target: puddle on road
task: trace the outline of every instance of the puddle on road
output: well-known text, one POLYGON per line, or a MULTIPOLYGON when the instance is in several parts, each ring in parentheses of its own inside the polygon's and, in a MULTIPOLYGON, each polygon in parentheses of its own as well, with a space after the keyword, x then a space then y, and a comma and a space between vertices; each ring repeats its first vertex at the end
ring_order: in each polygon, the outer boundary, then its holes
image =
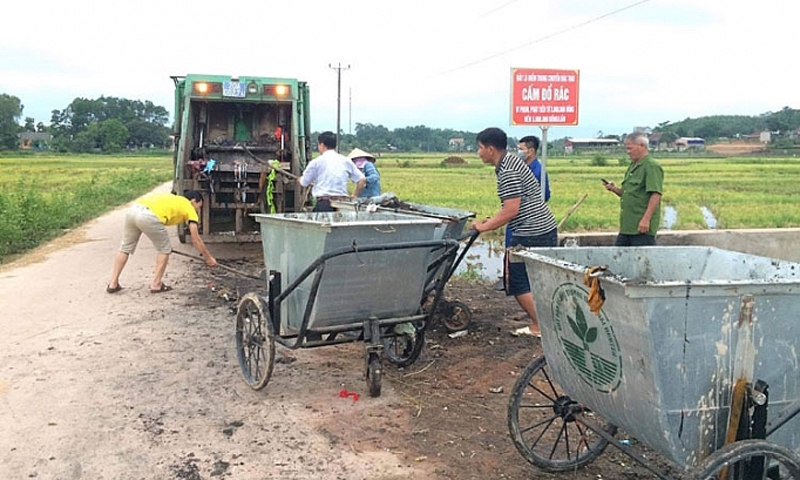
MULTIPOLYGON (((492 239, 484 240, 479 238, 471 247, 462 261, 456 268, 455 275, 460 275, 470 271, 474 272, 485 280, 493 281, 502 276, 503 267, 504 251, 501 241, 492 239)), ((663 228, 670 231, 677 222, 678 216, 677 210, 671 206, 665 206, 663 214, 663 228)), ((717 221, 710 209, 706 207, 700 207, 708 229, 716 229, 717 221)))
POLYGON ((502 276, 504 253, 504 248, 501 242, 497 240, 486 240, 478 239, 470 248, 461 262, 456 268, 455 275, 465 274, 469 271, 475 273, 485 280, 493 281, 502 276))

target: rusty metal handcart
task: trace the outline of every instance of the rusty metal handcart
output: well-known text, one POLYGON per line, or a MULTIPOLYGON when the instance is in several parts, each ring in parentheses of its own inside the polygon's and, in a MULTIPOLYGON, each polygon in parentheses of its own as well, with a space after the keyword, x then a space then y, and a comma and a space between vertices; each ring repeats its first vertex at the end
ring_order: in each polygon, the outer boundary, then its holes
MULTIPOLYGON (((446 276, 445 283, 453 273, 477 237, 473 232, 463 233, 468 220, 476 217, 474 212, 445 207, 400 201, 390 193, 377 198, 384 200, 379 203, 370 203, 375 199, 361 199, 349 202, 341 201, 332 202, 332 205, 342 210, 386 212, 433 219, 441 222, 434 232, 434 239, 457 239, 466 241, 457 260, 449 270, 439 265, 436 269, 431 269, 429 278, 425 285, 424 306, 426 311, 430 310, 436 283, 439 277, 446 276)), ((441 299, 433 313, 433 319, 442 323, 449 332, 456 332, 467 328, 472 318, 472 312, 468 305, 463 302, 456 300, 441 299)), ((438 262, 438 255, 432 251, 430 261, 432 266, 438 262)))
MULTIPOLYGON (((290 349, 305 348, 359 341, 366 342, 366 380, 370 396, 379 396, 381 388, 382 351, 392 362, 409 364, 416 360, 424 343, 424 330, 432 315, 421 310, 421 302, 430 274, 431 255, 436 255, 435 263, 449 269, 455 262, 459 247, 456 239, 433 239, 439 221, 395 214, 345 211, 312 213, 260 214, 253 215, 261 227, 262 246, 268 277, 267 294, 252 292, 243 296, 238 306, 236 325, 236 343, 239 362, 245 380, 254 390, 267 386, 273 369, 276 342, 290 349)), ((446 278, 440 277, 434 285, 434 303, 440 302, 446 278)))
POLYGON ((594 460, 609 443, 660 478, 800 480, 800 264, 707 247, 587 247, 583 248, 534 248, 512 253, 512 260, 525 262, 536 300, 542 332, 543 357, 534 360, 519 377, 509 402, 507 424, 516 447, 525 459, 543 470, 553 472, 573 470, 594 460), (631 448, 629 440, 615 440, 617 425, 638 442, 658 452, 678 468, 658 468, 631 448))

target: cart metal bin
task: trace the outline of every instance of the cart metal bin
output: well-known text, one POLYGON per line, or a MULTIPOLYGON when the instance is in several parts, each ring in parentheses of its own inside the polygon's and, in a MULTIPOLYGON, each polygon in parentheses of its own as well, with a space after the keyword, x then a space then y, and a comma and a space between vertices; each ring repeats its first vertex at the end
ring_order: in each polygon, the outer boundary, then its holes
MULTIPOLYGON (((581 248, 535 248, 513 252, 511 260, 525 262, 537 305, 544 353, 553 376, 566 394, 688 470, 725 444, 733 388, 741 370, 769 384, 769 424, 779 419, 800 397, 800 264, 707 247, 589 247, 581 248), (598 271, 596 293, 606 296, 598 315, 591 312, 588 301, 592 288, 585 286, 585 273, 594 266, 607 266, 607 271, 598 271), (749 327, 742 322, 744 311, 750 312, 749 327)), ((795 451, 800 451, 800 414, 777 430, 768 434, 769 441, 795 451)))
MULTIPOLYGON (((459 239, 462 235, 467 222, 471 218, 475 218, 475 213, 467 211, 444 207, 404 202, 409 207, 405 208, 384 207, 380 206, 376 207, 378 212, 388 212, 430 218, 439 220, 442 223, 436 228, 434 239, 450 238, 459 239)), ((366 209, 367 205, 357 202, 348 202, 336 201, 331 204, 341 210, 352 210, 361 211, 366 209)))
MULTIPOLYGON (((429 253, 426 249, 417 248, 340 256, 330 260, 319 287, 308 324, 308 330, 346 325, 354 320, 373 316, 379 318, 408 316, 418 312, 423 290, 429 253)), ((392 213, 371 213, 353 211, 273 214, 258 214, 252 215, 260 225, 263 251, 266 270, 281 272, 283 290, 319 257, 327 252, 354 245, 363 246, 431 240, 439 224, 437 220, 411 217, 392 213)), ((312 278, 308 278, 280 305, 281 326, 291 333, 300 327, 311 290, 312 278)))

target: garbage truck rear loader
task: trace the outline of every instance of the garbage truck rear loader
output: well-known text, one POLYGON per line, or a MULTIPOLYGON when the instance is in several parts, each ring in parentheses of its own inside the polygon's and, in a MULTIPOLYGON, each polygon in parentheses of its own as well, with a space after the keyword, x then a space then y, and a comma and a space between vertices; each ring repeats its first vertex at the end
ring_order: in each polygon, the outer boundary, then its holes
MULTIPOLYGON (((202 192, 204 201, 200 218, 200 231, 205 243, 260 241, 260 226, 247 214, 254 213, 281 213, 301 211, 305 202, 301 187, 294 181, 302 172, 311 157, 309 91, 307 84, 295 79, 259 77, 239 77, 192 74, 172 77, 175 86, 174 151, 174 172, 173 191, 178 194, 190 189, 202 192)), ((186 242, 186 225, 178 225, 178 235, 181 242, 186 242)))

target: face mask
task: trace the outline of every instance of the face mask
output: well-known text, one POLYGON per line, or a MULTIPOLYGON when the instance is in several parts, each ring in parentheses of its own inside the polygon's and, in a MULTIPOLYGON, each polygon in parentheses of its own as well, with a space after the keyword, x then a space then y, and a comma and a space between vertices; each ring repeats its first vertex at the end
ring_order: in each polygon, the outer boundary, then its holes
POLYGON ((521 159, 525 159, 526 157, 526 151, 519 149, 517 152, 517 154, 521 159))

